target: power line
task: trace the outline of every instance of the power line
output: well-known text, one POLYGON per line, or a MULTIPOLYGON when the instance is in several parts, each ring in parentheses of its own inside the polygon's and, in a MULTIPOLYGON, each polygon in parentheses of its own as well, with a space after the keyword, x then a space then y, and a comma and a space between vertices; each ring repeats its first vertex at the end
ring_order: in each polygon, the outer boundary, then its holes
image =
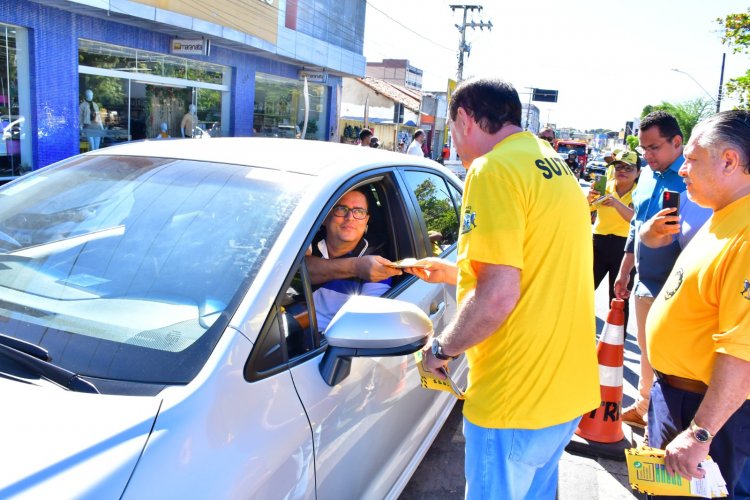
POLYGON ((453 12, 463 9, 463 20, 461 25, 455 24, 461 35, 459 43, 458 58, 457 81, 461 82, 463 78, 463 69, 464 63, 463 59, 464 53, 470 54, 471 45, 466 43, 465 35, 465 31, 467 27, 474 29, 478 28, 483 31, 484 26, 491 30, 493 25, 491 21, 486 22, 482 21, 478 23, 472 20, 471 22, 467 23, 467 14, 470 10, 473 14, 474 9, 481 14, 483 7, 479 5, 449 5, 452 11, 453 12))
POLYGON ((395 19, 383 11, 376 7, 370 2, 366 0, 366 4, 370 7, 379 12, 386 17, 408 31, 433 44, 436 46, 453 53, 453 49, 448 47, 428 38, 416 31, 408 27, 399 21, 395 19))

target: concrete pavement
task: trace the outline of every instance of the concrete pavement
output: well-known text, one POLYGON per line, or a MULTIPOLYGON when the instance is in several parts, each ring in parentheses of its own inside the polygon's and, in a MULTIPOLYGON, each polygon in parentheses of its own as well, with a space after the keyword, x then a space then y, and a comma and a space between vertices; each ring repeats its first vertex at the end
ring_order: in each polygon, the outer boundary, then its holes
MULTIPOLYGON (((401 500, 450 500, 463 498, 465 482, 463 473, 464 457, 464 442, 462 431, 461 405, 457 404, 427 455, 400 497, 401 500)), ((644 495, 634 493, 629 487, 625 462, 573 454, 566 451, 561 459, 557 499, 562 500, 620 500, 645 499, 644 495)), ((631 308, 625 346, 623 408, 629 406, 636 396, 640 354, 635 337, 635 316, 631 303, 631 308)), ((601 333, 608 311, 608 298, 606 278, 596 292, 597 333, 601 333)), ((636 444, 642 441, 642 429, 631 434, 636 444)), ((632 431, 628 426, 624 426, 626 435, 632 431)))

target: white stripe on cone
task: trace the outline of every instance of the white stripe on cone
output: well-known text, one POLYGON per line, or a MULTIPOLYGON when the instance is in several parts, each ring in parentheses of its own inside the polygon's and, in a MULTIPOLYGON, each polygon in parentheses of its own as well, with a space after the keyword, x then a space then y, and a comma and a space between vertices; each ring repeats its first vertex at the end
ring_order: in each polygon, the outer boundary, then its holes
POLYGON ((603 342, 607 344, 619 346, 624 344, 624 325, 614 325, 606 323, 601 335, 600 342, 603 342))
POLYGON ((599 364, 599 370, 600 386, 617 387, 621 387, 623 384, 623 371, 622 367, 611 367, 599 364))

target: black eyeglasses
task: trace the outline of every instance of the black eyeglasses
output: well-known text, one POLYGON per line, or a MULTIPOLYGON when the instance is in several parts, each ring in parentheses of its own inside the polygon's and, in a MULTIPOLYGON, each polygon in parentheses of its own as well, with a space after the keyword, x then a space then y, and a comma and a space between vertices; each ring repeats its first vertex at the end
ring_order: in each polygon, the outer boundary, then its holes
POLYGON ((353 218, 359 220, 365 219, 368 215, 368 211, 363 208, 350 208, 346 206, 342 205, 338 205, 333 208, 332 212, 334 216, 343 218, 347 216, 347 214, 351 212, 353 218))
POLYGON ((622 164, 618 164, 614 166, 614 170, 616 171, 633 172, 636 168, 635 166, 622 164))
POLYGON ((539 138, 547 141, 551 143, 555 140, 554 139, 553 137, 547 137, 543 136, 539 138))

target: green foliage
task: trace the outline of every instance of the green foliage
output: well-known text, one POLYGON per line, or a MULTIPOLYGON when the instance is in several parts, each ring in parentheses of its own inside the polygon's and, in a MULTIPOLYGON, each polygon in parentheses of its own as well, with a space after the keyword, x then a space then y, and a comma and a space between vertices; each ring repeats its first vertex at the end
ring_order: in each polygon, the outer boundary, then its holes
MULTIPOLYGON (((722 43, 730 47, 735 54, 739 53, 750 54, 750 8, 747 13, 730 14, 723 18, 718 18, 717 21, 723 30, 722 43)), ((750 69, 741 77, 731 79, 726 83, 727 95, 733 96, 739 100, 738 109, 750 109, 750 69)))
POLYGON ((456 231, 458 226, 458 220, 453 206, 447 193, 442 192, 443 196, 439 196, 438 188, 431 179, 427 179, 418 186, 415 190, 415 194, 420 207, 424 215, 428 231, 435 231, 439 232, 447 239, 449 234, 453 240, 457 237, 456 231))
POLYGON ((626 137, 626 141, 629 147, 629 149, 634 151, 639 145, 639 141, 638 137, 630 135, 626 137))
POLYGON ((676 119, 684 136, 684 143, 687 143, 693 129, 698 122, 705 118, 712 115, 714 111, 714 103, 705 99, 697 99, 675 104, 664 101, 658 105, 649 105, 645 106, 642 112, 641 119, 653 111, 661 110, 672 114, 676 119))

